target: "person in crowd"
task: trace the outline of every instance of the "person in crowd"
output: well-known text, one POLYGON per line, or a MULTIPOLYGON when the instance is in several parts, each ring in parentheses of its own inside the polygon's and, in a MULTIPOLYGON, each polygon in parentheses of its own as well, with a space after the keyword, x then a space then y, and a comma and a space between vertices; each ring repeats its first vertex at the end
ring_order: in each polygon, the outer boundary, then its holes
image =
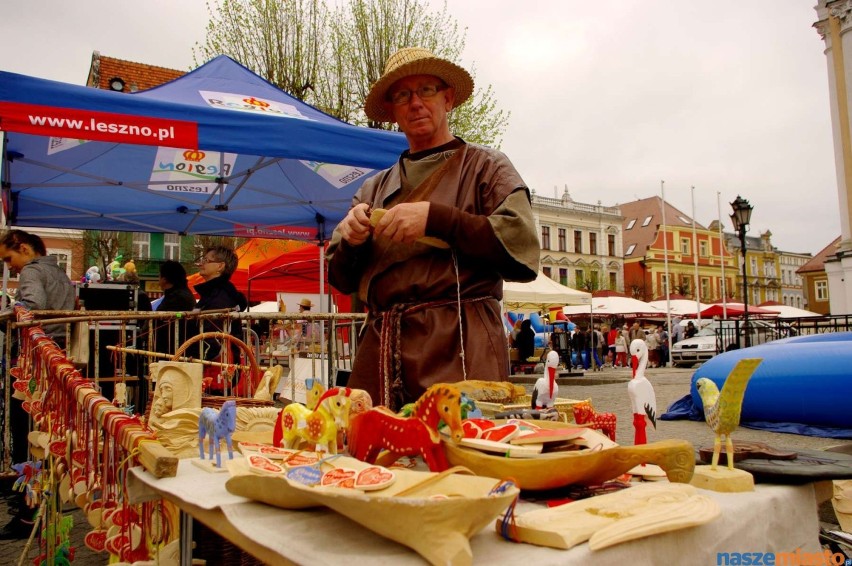
POLYGON ((669 360, 669 334, 664 326, 660 325, 658 328, 658 339, 660 347, 659 359, 659 367, 666 367, 669 360))
POLYGON ((587 337, 587 349, 586 356, 590 367, 594 364, 594 370, 599 371, 603 368, 599 354, 601 345, 603 341, 602 334, 597 326, 590 327, 587 337))
POLYGON ((694 337, 697 333, 697 329, 694 324, 691 320, 687 322, 687 325, 685 333, 685 338, 690 338, 694 337))
MULTIPOLYGON (((186 271, 182 265, 175 261, 169 260, 161 264, 159 271, 159 284, 163 292, 163 296, 157 307, 157 312, 189 312, 195 309, 196 301, 188 286, 186 271)), ((163 353, 172 353, 186 338, 185 320, 179 319, 172 322, 157 321, 155 344, 155 351, 163 353)))
MULTIPOLYGON (((318 340, 319 336, 319 329, 317 324, 306 319, 301 319, 296 322, 300 337, 300 346, 304 349, 318 340)), ((310 299, 306 298, 302 298, 298 305, 298 313, 310 313, 314 305, 310 299)))
POLYGON ((648 352, 648 367, 657 367, 659 363, 659 347, 658 336, 656 332, 656 328, 646 335, 645 341, 648 352))
POLYGON ((535 332, 532 327, 531 322, 528 318, 522 321, 521 328, 517 338, 518 358, 519 362, 524 363, 534 356, 535 352, 535 332))
POLYGON ((626 332, 619 332, 615 340, 615 352, 616 354, 615 367, 627 367, 627 341, 626 332))
POLYGON ((382 76, 373 84, 364 104, 367 118, 376 122, 396 122, 410 146, 394 166, 368 179, 354 197, 351 209, 335 230, 328 250, 330 283, 343 292, 354 293, 370 309, 348 384, 366 390, 376 403, 396 409, 417 399, 432 383, 465 379, 506 380, 509 363, 500 305, 503 281, 533 281, 538 273, 540 249, 527 186, 506 156, 499 151, 464 141, 450 133, 448 113, 471 97, 474 81, 465 69, 422 48, 403 48, 389 57, 382 76))
POLYGON ((676 316, 672 318, 671 325, 671 329, 672 333, 671 342, 673 344, 677 343, 679 340, 683 339, 683 327, 681 324, 681 318, 676 316))
POLYGON ((169 260, 162 263, 159 270, 159 282, 160 286, 163 290, 163 299, 156 310, 160 311, 173 312, 192 311, 195 307, 196 301, 188 286, 187 275, 184 267, 178 262, 169 260))
MULTIPOLYGON (((221 245, 207 248, 197 264, 203 282, 194 286, 200 297, 194 310, 203 311, 226 309, 244 311, 247 306, 247 299, 233 284, 230 279, 238 264, 238 259, 235 252, 227 246, 221 245)), ((239 349, 233 342, 227 356, 220 356, 222 350, 218 341, 204 340, 205 350, 202 357, 206 360, 218 360, 233 363, 239 362, 239 349)), ((230 334, 238 339, 242 340, 241 325, 226 319, 212 320, 206 318, 203 322, 204 332, 223 332, 230 325, 230 334)), ((205 377, 212 390, 223 390, 226 384, 221 379, 221 370, 213 366, 205 366, 205 377)), ((200 330, 200 326, 196 325, 195 331, 200 330)))
POLYGON ((518 318, 515 322, 511 331, 509 335, 509 343, 510 347, 517 347, 516 343, 518 335, 520 331, 523 320, 518 318))
MULTIPOLYGON (((73 310, 75 306, 75 293, 68 275, 59 267, 55 257, 48 256, 45 244, 38 235, 15 229, 5 232, 0 239, 0 255, 13 275, 19 275, 16 302, 21 303, 31 310, 73 310)), ((0 530, 0 540, 27 538, 32 530, 32 520, 35 510, 28 507, 22 492, 16 491, 7 499, 8 511, 12 518, 0 530)), ((21 463, 29 460, 27 435, 28 431, 29 416, 22 406, 22 401, 12 397, 9 408, 9 417, 11 437, 11 457, 13 463, 21 463)), ((41 329, 62 349, 67 345, 65 324, 44 324, 41 329)))
POLYGON ((582 367, 585 371, 589 369, 588 344, 588 338, 585 327, 579 327, 578 325, 572 337, 572 349, 576 356, 574 363, 577 369, 582 367))
POLYGON ((633 325, 630 327, 628 339, 628 346, 633 340, 638 339, 645 340, 645 334, 643 329, 639 325, 638 321, 634 321, 633 325))

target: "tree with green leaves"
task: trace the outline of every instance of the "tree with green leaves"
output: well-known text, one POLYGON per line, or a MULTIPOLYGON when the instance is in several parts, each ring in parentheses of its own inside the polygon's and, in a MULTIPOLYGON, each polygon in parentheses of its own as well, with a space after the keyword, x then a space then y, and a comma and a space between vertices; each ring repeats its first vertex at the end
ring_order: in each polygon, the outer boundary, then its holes
MULTIPOLYGON (((465 32, 447 12, 446 2, 438 12, 422 0, 352 0, 330 10, 322 0, 212 0, 207 6, 210 17, 204 45, 196 45, 194 52, 196 64, 226 53, 292 95, 340 119, 353 124, 388 129, 395 125, 369 122, 363 112, 363 104, 370 87, 382 75, 387 58, 400 48, 416 46, 428 49, 439 56, 460 64, 460 59, 465 43, 465 32)), ((470 100, 450 113, 451 131, 468 141, 499 148, 510 114, 499 108, 491 85, 475 89, 470 100)), ((468 68, 474 79, 476 68, 468 68)))

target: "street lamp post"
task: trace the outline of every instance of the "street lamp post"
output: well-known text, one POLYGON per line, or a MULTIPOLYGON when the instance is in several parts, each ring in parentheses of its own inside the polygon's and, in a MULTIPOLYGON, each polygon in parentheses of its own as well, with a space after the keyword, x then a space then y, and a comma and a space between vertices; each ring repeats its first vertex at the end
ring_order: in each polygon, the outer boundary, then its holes
POLYGON ((743 316, 745 335, 745 347, 750 347, 750 337, 748 321, 748 297, 746 247, 746 233, 749 226, 751 214, 753 208, 750 204, 748 200, 744 199, 738 195, 734 202, 730 203, 733 209, 734 213, 730 215, 735 231, 737 231, 740 241, 742 257, 743 297, 744 312, 743 316))

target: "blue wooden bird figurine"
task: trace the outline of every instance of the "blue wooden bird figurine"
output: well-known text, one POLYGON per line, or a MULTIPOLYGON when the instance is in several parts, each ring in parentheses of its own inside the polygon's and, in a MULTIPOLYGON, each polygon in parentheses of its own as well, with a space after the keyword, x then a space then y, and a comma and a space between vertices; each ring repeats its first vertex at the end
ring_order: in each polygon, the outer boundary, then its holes
POLYGON ((726 444, 727 464, 729 469, 733 469, 734 452, 732 440, 730 436, 739 425, 742 405, 747 384, 762 359, 742 359, 736 365, 727 378, 720 393, 719 389, 714 382, 707 378, 699 378, 695 383, 704 406, 705 419, 715 435, 714 446, 711 468, 716 469, 721 451, 721 443, 723 436, 726 444))

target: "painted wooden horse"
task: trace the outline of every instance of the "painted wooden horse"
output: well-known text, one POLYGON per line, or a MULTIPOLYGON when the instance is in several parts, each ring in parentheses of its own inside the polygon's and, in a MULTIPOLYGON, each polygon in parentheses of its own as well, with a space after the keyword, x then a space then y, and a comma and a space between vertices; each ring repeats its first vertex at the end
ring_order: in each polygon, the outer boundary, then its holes
POLYGON ((224 402, 219 411, 206 407, 202 409, 199 419, 199 443, 200 459, 204 460, 204 437, 208 436, 209 450, 209 457, 212 461, 215 452, 216 468, 221 468, 220 441, 224 438, 227 446, 229 459, 233 459, 233 453, 231 436, 236 426, 236 403, 233 399, 224 402))
POLYGON ((576 424, 588 424, 593 428, 598 429, 609 437, 613 441, 615 441, 617 420, 615 413, 597 413, 589 400, 579 402, 572 407, 574 418, 576 424))
POLYGON ((450 429, 452 438, 458 443, 463 435, 461 422, 461 395, 457 387, 447 384, 437 384, 430 387, 415 403, 410 417, 398 416, 385 407, 376 407, 353 417, 349 431, 349 453, 359 460, 388 466, 403 456, 421 455, 431 471, 436 472, 444 471, 449 467, 438 430, 439 422, 443 421, 450 429), (382 450, 387 450, 386 454, 379 455, 382 450))
POLYGON ((337 430, 348 427, 351 401, 351 389, 335 387, 325 392, 320 398, 316 407, 313 411, 298 403, 292 403, 283 408, 280 413, 273 432, 273 445, 294 448, 300 439, 312 445, 317 449, 326 451, 331 454, 337 454, 337 430))

